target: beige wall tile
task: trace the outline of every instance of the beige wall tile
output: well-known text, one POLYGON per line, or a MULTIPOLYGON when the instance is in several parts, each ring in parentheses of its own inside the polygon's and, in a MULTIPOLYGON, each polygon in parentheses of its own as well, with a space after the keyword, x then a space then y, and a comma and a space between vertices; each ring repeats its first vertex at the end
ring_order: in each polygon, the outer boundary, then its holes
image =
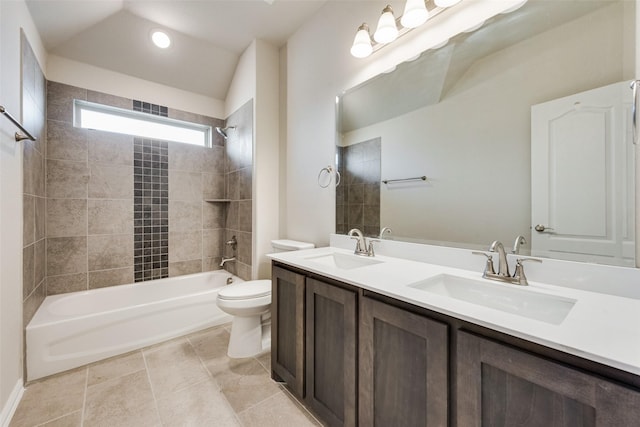
MULTIPOLYGON (((205 157, 204 160, 203 172, 216 173, 224 173, 225 161, 225 150, 223 146, 218 146, 214 145, 214 146, 207 149, 204 152, 205 157)), ((214 129, 214 133, 218 134, 217 133, 214 129)))
POLYGON ((23 195, 23 246, 27 246, 31 244, 35 241, 35 197, 30 195, 23 195))
POLYGON ((174 170, 169 173, 169 199, 172 201, 188 201, 201 202, 203 189, 202 186, 202 174, 196 173, 174 170))
POLYGON ((53 295, 70 292, 83 291, 87 290, 87 272, 73 274, 54 276, 47 276, 47 295, 53 295))
POLYGON ((203 172, 205 160, 205 151, 207 148, 189 144, 170 142, 168 144, 168 164, 170 170, 179 170, 199 173, 203 172))
POLYGON ((86 400, 84 412, 84 426, 90 426, 156 426, 160 424, 151 388, 145 371, 139 371, 134 373, 103 382, 87 388, 86 400))
POLYGON ((24 301, 35 288, 35 243, 23 248, 23 299, 24 301))
POLYGON ((202 230, 186 232, 169 232, 169 261, 172 262, 193 260, 202 258, 202 230))
POLYGON ((47 107, 47 120, 51 120, 64 122, 71 123, 73 122, 73 111, 72 104, 60 104, 48 102, 47 107))
POLYGON ((101 92, 97 92, 92 90, 87 90, 87 99, 88 101, 110 106, 121 108, 129 110, 132 110, 133 104, 131 99, 113 95, 107 94, 101 92))
POLYGON ((246 167, 239 171, 238 179, 238 183, 239 199, 241 200, 252 199, 252 167, 246 167))
POLYGON ((239 171, 234 171, 227 174, 226 186, 226 198, 236 201, 239 200, 239 171))
POLYGON ((252 237, 251 233, 242 232, 238 232, 236 236, 238 241, 237 250, 238 258, 240 262, 245 264, 252 265, 252 237))
POLYGON ((72 123, 62 122, 50 120, 47 125, 47 159, 52 159, 76 161, 82 162, 87 160, 87 131, 83 129, 74 127, 72 123))
POLYGON ((222 256, 223 242, 223 235, 224 231, 221 229, 215 229, 211 230, 205 229, 203 232, 203 247, 202 256, 205 258, 213 258, 222 256))
POLYGON ((133 267, 106 270, 94 271, 89 272, 89 283, 88 285, 89 289, 93 289, 111 286, 129 284, 134 283, 134 271, 133 267))
POLYGON ((88 158, 90 163, 97 163, 113 165, 122 165, 133 166, 133 136, 94 130, 88 132, 87 136, 88 142, 88 158))
POLYGON ((196 260, 173 262, 169 262, 169 277, 172 277, 184 275, 198 273, 202 271, 202 263, 201 259, 196 259, 196 260))
POLYGON ((89 163, 90 177, 88 185, 88 192, 89 198, 106 199, 133 199, 133 166, 109 166, 102 164, 89 163))
POLYGON ((46 274, 46 239, 41 239, 34 244, 34 273, 35 279, 34 283, 37 287, 45 278, 46 274))
POLYGON ((226 221, 226 228, 232 230, 238 230, 238 220, 239 202, 233 201, 227 204, 226 221))
POLYGON ((252 269, 251 265, 245 264, 237 261, 236 265, 236 269, 234 273, 236 275, 244 280, 251 280, 253 279, 252 274, 252 269))
POLYGON ((240 231, 251 232, 252 230, 252 200, 244 200, 239 202, 238 207, 238 228, 240 231))
POLYGON ((198 201, 175 201, 169 200, 169 230, 176 232, 183 232, 197 230, 201 230, 203 222, 202 209, 202 202, 198 201))
POLYGON ((35 241, 42 239, 46 237, 46 203, 47 199, 44 197, 35 197, 35 241))
POLYGON ((225 214, 227 203, 221 203, 203 202, 202 206, 203 214, 203 229, 209 229, 224 228, 225 224, 225 214))
POLYGON ((56 160, 47 160, 47 197, 58 198, 87 198, 87 185, 89 180, 90 172, 85 162, 75 162, 56 160))
POLYGON ((86 272, 87 268, 87 237, 61 237, 57 238, 47 238, 47 275, 52 276, 66 274, 86 272))
POLYGON ((47 231, 48 237, 61 237, 86 236, 87 232, 87 200, 83 199, 59 199, 49 198, 46 203, 47 209, 46 217, 47 219, 47 231))
POLYGON ((47 102, 55 104, 71 104, 74 99, 87 100, 87 91, 88 90, 65 84, 52 81, 48 81, 47 90, 47 102))
POLYGON ((88 235, 111 234, 124 234, 131 233, 133 236, 133 204, 132 200, 112 200, 88 199, 88 235))
POLYGON ((133 234, 126 234, 124 235, 97 235, 88 237, 88 271, 112 269, 133 266, 133 234))
POLYGON ((23 326, 25 327, 29 323, 44 300, 46 296, 46 279, 39 285, 35 289, 23 303, 23 326))
POLYGON ((11 425, 25 425, 34 426, 82 409, 86 377, 86 370, 82 369, 50 378, 30 385, 26 390, 13 418, 11 425))
POLYGON ((222 173, 202 173, 202 199, 221 199, 225 198, 225 175, 222 173))
POLYGON ((221 256, 220 257, 208 258, 206 258, 206 257, 202 259, 202 271, 204 272, 208 271, 212 271, 221 269, 220 264, 222 259, 221 256))

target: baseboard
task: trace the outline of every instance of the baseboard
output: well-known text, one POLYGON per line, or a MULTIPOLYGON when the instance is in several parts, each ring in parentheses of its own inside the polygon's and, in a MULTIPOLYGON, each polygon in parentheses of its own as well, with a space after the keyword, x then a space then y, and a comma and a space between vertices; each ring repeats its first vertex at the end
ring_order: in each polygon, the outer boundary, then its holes
POLYGON ((20 402, 24 392, 23 382, 23 378, 19 378, 14 388, 6 402, 0 414, 0 427, 8 427, 11 420, 20 402))

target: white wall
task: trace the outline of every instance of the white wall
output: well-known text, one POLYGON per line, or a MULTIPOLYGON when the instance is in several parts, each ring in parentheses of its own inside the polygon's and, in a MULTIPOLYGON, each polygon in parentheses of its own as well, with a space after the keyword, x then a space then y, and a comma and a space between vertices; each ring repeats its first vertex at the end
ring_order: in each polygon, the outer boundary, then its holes
POLYGON ((516 235, 523 235, 530 241, 531 194, 530 189, 530 106, 633 77, 631 70, 625 70, 625 59, 633 56, 620 45, 623 29, 620 25, 625 9, 616 4, 519 43, 480 60, 445 94, 439 103, 344 135, 343 143, 347 145, 382 137, 382 178, 398 178, 427 175, 429 182, 399 186, 385 185, 381 186, 381 226, 391 226, 395 235, 446 242, 476 243, 479 249, 494 240, 510 242, 516 235), (583 65, 592 60, 593 52, 599 52, 600 61, 587 69, 583 65))
MULTIPOLYGON (((22 201, 22 144, 16 142, 13 136, 17 129, 5 118, 0 116, 0 411, 0 425, 5 425, 21 394, 23 370, 22 357, 22 201)), ((44 70, 45 54, 43 46, 24 1, 0 1, 0 103, 15 117, 21 121, 21 64, 20 29, 23 28, 41 66, 44 70)))
POLYGON ((176 109, 217 118, 225 117, 224 101, 199 94, 178 89, 94 66, 53 55, 49 55, 47 63, 46 78, 50 80, 70 85, 131 99, 135 99, 166 106, 170 102, 170 107, 176 109))
MULTIPOLYGON (((281 234, 293 239, 308 241, 321 245, 328 245, 328 235, 335 230, 335 188, 320 188, 317 183, 317 175, 321 168, 334 163, 335 147, 335 96, 342 91, 400 63, 493 15, 519 1, 485 0, 463 2, 456 7, 456 13, 444 13, 431 20, 429 24, 407 35, 363 60, 351 57, 349 50, 357 28, 364 20, 373 27, 385 3, 369 2, 328 2, 310 21, 306 23, 288 40, 287 49, 288 62, 287 71, 287 113, 288 133, 286 137, 286 176, 287 180, 286 201, 287 230, 281 230, 281 234)), ((391 2, 395 10, 402 10, 403 2, 391 2)))

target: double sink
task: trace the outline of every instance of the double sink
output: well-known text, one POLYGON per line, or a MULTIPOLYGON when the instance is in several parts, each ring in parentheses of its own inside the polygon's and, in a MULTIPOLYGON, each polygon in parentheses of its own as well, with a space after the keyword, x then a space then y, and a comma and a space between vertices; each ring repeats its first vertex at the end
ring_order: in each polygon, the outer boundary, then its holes
MULTIPOLYGON (((479 278, 471 278, 450 274, 438 274, 427 279, 412 283, 406 286, 426 293, 438 295, 500 311, 556 325, 561 324, 574 306, 577 300, 542 292, 525 287, 509 284, 505 284, 479 278)), ((327 253, 303 258, 315 265, 340 271, 347 271, 357 269, 364 269, 387 262, 376 258, 360 256, 338 252, 327 253)))

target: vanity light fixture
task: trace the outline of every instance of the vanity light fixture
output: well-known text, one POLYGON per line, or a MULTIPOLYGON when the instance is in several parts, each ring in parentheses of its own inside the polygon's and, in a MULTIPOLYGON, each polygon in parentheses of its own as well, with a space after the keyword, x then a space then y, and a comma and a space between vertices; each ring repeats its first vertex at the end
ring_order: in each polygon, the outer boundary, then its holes
POLYGON ((395 40, 398 36, 398 30, 395 17, 392 9, 390 5, 387 5, 383 10, 378 22, 378 25, 373 37, 377 43, 389 43, 395 40))
POLYGON ((368 25, 365 23, 359 26, 350 51, 352 55, 357 58, 364 58, 370 55, 375 49, 393 41, 400 36, 414 28, 416 28, 423 24, 432 16, 436 15, 445 9, 461 1, 462 0, 407 0, 405 6, 403 15, 398 19, 395 18, 391 6, 387 5, 383 10, 378 22, 378 26, 372 38, 370 34, 368 25), (431 11, 426 7, 430 3, 432 7, 431 11), (401 29, 397 28, 400 23, 401 29))
POLYGON ((154 44, 158 47, 162 49, 164 49, 168 48, 171 44, 171 40, 167 33, 163 31, 159 30, 154 30, 151 34, 151 38, 154 44))

